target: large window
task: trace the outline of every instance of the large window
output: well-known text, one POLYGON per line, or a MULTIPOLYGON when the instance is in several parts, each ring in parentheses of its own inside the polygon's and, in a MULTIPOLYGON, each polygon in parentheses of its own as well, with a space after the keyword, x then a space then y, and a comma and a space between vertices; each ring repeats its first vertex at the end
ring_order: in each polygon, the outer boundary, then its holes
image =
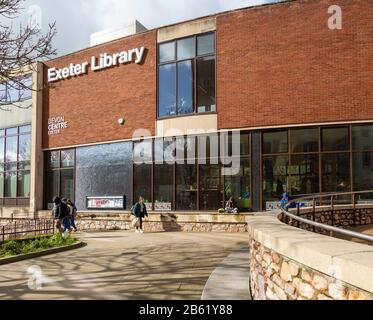
MULTIPOLYGON (((46 208, 50 209, 53 204, 52 200, 54 196, 57 196, 75 201, 75 149, 66 149, 68 150, 51 151, 46 153, 46 192, 45 196, 46 208)), ((89 176, 90 180, 95 177, 89 176)))
POLYGON ((25 126, 9 128, 0 130, 0 205, 26 205, 30 196, 30 171, 31 149, 31 128, 30 124, 25 126))
POLYGON ((209 33, 190 37, 165 43, 159 45, 158 76, 158 117, 162 117, 182 115, 195 113, 216 112, 215 91, 215 33, 209 33))
POLYGON ((0 83, 0 100, 4 102, 15 102, 24 100, 31 99, 32 95, 32 74, 28 74, 17 79, 17 81, 11 81, 0 83))

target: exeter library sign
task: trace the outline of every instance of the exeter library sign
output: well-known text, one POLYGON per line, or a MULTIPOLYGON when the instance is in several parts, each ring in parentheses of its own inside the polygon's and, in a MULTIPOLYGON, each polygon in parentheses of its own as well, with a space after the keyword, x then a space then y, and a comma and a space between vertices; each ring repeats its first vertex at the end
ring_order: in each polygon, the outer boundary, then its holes
POLYGON ((68 67, 61 68, 59 69, 54 67, 48 69, 48 82, 55 82, 77 76, 87 74, 90 68, 93 71, 98 71, 106 69, 111 67, 120 65, 124 64, 133 63, 139 64, 143 61, 145 52, 145 47, 140 47, 117 53, 111 54, 104 53, 97 57, 92 55, 91 62, 86 61, 79 64, 75 64, 71 63, 68 67))

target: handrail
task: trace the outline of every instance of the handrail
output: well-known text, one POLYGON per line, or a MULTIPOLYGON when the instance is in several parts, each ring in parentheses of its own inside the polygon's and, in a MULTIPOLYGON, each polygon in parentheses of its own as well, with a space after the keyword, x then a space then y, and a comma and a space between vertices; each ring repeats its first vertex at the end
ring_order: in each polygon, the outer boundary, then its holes
MULTIPOLYGON (((297 215, 291 213, 285 209, 281 208, 282 213, 286 216, 298 222, 298 228, 300 222, 307 224, 313 227, 313 231, 315 231, 315 227, 323 229, 328 231, 353 237, 366 241, 373 242, 373 235, 370 235, 358 232, 337 227, 321 223, 300 217, 300 206, 298 202, 297 208, 297 215)), ((348 195, 352 195, 353 201, 352 206, 353 204, 355 210, 356 203, 355 205, 356 194, 364 194, 373 193, 373 190, 366 191, 362 191, 346 192, 325 194, 321 194, 302 197, 293 199, 288 202, 288 205, 301 201, 312 199, 313 205, 313 213, 315 213, 315 201, 317 198, 322 199, 320 198, 330 197, 331 203, 330 205, 332 210, 332 222, 333 224, 334 212, 334 198, 339 196, 348 195)), ((356 220, 356 217, 353 219, 356 220)))

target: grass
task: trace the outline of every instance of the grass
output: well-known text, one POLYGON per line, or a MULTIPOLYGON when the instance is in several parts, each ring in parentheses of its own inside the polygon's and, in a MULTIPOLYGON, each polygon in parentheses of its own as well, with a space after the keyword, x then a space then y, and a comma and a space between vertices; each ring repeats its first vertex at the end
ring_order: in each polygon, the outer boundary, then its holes
POLYGON ((22 254, 26 254, 40 251, 52 248, 70 245, 78 241, 78 239, 70 235, 63 239, 61 232, 53 235, 40 236, 29 238, 20 239, 12 240, 7 240, 0 243, 0 258, 3 258, 22 254))

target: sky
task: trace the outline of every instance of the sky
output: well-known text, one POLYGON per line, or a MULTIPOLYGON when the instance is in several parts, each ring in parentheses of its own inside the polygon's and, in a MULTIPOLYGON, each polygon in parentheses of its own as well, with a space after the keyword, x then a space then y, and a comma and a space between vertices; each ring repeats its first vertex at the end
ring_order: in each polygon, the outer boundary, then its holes
MULTIPOLYGON (((54 40, 54 45, 57 50, 58 55, 62 55, 71 52, 84 48, 89 47, 90 34, 101 30, 118 27, 125 25, 136 19, 140 21, 146 28, 150 29, 203 16, 220 12, 254 5, 258 5, 266 3, 277 2, 277 0, 135 0, 42 0, 25 0, 23 4, 23 10, 16 22, 26 24, 28 20, 29 16, 28 12, 33 8, 37 8, 40 13, 42 29, 45 29, 49 23, 56 21, 57 31, 58 32, 54 40)), ((4 21, 0 21, 0 25, 4 21)))

